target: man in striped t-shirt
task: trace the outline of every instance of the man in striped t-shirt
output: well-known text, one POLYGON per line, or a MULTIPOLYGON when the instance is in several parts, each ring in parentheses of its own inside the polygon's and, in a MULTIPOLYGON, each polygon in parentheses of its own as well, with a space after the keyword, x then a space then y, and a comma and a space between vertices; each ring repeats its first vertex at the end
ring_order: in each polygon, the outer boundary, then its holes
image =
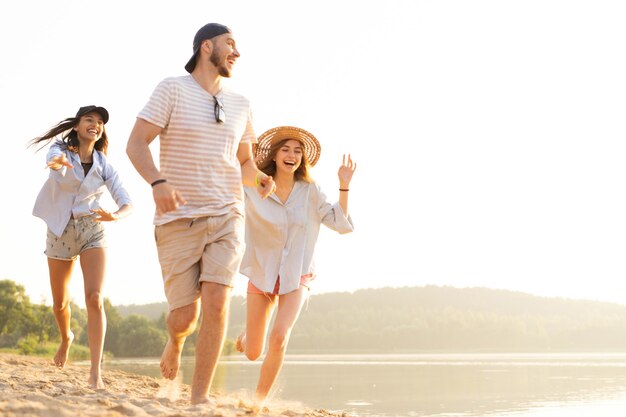
POLYGON ((201 310, 202 319, 196 344, 196 362, 192 385, 191 401, 195 404, 209 401, 208 395, 217 362, 224 342, 232 284, 240 265, 244 247, 244 214, 242 185, 255 186, 264 199, 276 189, 273 179, 258 170, 252 156, 252 143, 256 142, 249 103, 245 97, 222 88, 222 79, 229 76, 239 55, 231 29, 211 22, 198 30, 194 39, 192 56, 185 68, 190 75, 167 78, 158 84, 148 102, 139 114, 128 141, 127 153, 138 172, 152 187, 156 210, 154 219, 156 243, 169 310, 167 321, 169 337, 161 359, 161 371, 165 378, 174 379, 178 372, 184 340, 194 331, 201 310), (149 145, 158 135, 160 139, 159 169, 155 164, 149 145))

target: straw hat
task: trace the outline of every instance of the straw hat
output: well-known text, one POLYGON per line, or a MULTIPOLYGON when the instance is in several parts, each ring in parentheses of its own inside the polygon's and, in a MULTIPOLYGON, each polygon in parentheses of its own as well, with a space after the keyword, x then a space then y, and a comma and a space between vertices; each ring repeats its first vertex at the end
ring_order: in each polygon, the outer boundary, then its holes
POLYGON ((300 128, 289 126, 280 126, 268 130, 259 136, 255 152, 255 156, 257 164, 262 164, 269 155, 272 145, 286 139, 294 139, 300 141, 303 145, 305 157, 310 166, 314 166, 317 162, 320 156, 321 150, 321 146, 317 139, 309 132, 300 128))

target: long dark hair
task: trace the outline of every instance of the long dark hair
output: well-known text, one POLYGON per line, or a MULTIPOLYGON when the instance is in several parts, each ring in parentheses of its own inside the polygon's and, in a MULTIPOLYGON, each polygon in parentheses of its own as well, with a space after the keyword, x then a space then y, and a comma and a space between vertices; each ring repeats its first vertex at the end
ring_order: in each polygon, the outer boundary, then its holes
MULTIPOLYGON (((43 142, 47 142, 37 149, 38 150, 44 147, 54 138, 61 135, 59 142, 72 152, 77 152, 79 147, 78 133, 73 128, 80 122, 80 118, 84 116, 67 118, 61 121, 44 134, 29 141, 29 148, 43 142)), ((94 149, 103 152, 106 156, 108 148, 108 139, 104 125, 100 139, 95 142, 94 149)))
MULTIPOLYGON (((277 142, 272 145, 267 155, 260 164, 258 164, 257 168, 269 176, 274 176, 276 172, 276 163, 274 159, 279 150, 288 140, 292 140, 291 137, 277 142)), ((306 153, 302 152, 302 160, 300 165, 293 174, 296 181, 302 180, 308 183, 314 182, 309 173, 310 165, 306 157, 306 153)))

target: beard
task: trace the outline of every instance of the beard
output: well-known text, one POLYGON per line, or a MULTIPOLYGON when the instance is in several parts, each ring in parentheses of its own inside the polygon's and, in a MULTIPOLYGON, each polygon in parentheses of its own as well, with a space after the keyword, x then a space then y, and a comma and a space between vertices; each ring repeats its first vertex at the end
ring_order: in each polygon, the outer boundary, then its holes
POLYGON ((217 48, 214 48, 211 54, 210 58, 210 62, 217 68, 219 75, 223 77, 227 77, 227 78, 231 76, 231 71, 227 68, 223 62, 220 62, 220 57, 217 48))

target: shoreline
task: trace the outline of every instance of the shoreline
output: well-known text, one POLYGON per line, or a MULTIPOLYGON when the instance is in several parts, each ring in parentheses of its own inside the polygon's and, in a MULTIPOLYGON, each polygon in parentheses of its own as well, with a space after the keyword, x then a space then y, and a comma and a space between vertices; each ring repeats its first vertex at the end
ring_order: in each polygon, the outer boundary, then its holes
POLYGON ((314 417, 348 417, 352 415, 319 409, 311 409, 294 402, 277 401, 268 403, 261 411, 255 412, 250 400, 237 393, 211 393, 212 404, 193 405, 189 404, 190 386, 179 382, 133 374, 118 370, 105 370, 102 376, 107 389, 95 390, 87 385, 88 371, 84 366, 68 363, 63 370, 57 369, 52 362, 52 358, 44 358, 4 353, 0 353, 0 414, 9 417, 48 417, 93 416, 116 417, 135 416, 183 417, 205 416, 230 417, 255 415, 274 417, 280 416, 293 417, 299 416, 314 417))

